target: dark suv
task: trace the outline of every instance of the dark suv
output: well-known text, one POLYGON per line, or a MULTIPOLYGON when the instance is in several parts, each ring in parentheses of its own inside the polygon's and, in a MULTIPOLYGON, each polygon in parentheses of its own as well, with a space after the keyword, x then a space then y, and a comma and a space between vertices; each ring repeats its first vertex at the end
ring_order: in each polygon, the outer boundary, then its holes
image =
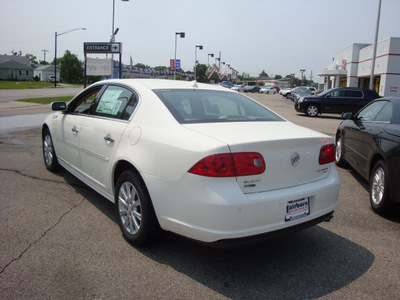
POLYGON ((299 112, 304 112, 307 116, 314 117, 322 113, 337 113, 350 112, 355 113, 372 100, 379 98, 378 92, 368 89, 348 87, 346 88, 336 88, 325 91, 316 96, 308 96, 300 98, 295 105, 295 110, 299 112))

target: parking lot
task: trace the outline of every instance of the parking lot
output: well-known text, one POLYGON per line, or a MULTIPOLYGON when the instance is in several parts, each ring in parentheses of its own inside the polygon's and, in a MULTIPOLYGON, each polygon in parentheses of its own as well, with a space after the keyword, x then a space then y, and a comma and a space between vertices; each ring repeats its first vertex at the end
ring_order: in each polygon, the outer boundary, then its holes
MULTIPOLYGON (((252 246, 225 250, 210 248, 169 233, 164 233, 161 241, 145 248, 135 248, 124 240, 118 227, 112 204, 66 172, 54 174, 47 171, 42 161, 40 127, 23 131, 0 133, 0 182, 2 187, 0 217, 1 234, 0 257, 0 299, 7 299, 72 299, 76 298, 131 299, 387 299, 400 299, 400 212, 383 217, 376 214, 370 208, 367 182, 350 169, 339 169, 341 184, 338 206, 332 221, 295 233, 270 239, 263 243, 252 246)), ((292 102, 279 95, 259 94, 248 95, 294 123, 320 131, 333 136, 340 121, 340 115, 324 115, 313 119, 295 112, 292 102)))

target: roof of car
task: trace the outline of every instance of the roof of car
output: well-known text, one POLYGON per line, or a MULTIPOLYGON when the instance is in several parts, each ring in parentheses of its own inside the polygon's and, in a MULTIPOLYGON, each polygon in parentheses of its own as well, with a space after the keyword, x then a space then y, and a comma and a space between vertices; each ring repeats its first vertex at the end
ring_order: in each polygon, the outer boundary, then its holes
POLYGON ((124 84, 133 87, 145 87, 152 90, 155 89, 203 89, 223 91, 228 91, 230 90, 225 88, 220 85, 216 85, 200 83, 193 81, 170 80, 164 79, 108 79, 110 80, 105 80, 95 83, 98 84, 124 84))

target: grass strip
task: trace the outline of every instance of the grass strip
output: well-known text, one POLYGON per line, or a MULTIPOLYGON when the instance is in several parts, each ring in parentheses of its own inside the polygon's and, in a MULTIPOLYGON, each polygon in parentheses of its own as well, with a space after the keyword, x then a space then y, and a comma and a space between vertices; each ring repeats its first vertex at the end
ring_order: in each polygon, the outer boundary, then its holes
POLYGON ((47 97, 37 98, 19 99, 15 101, 32 103, 43 104, 49 104, 53 102, 60 101, 64 102, 68 102, 74 97, 72 96, 61 96, 57 97, 47 97))

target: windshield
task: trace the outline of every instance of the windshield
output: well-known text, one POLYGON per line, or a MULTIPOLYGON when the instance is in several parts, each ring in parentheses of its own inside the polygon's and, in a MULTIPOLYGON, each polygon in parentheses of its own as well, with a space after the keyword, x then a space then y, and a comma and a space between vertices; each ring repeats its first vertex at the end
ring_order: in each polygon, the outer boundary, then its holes
POLYGON ((180 90, 172 89, 170 90, 153 90, 160 99, 179 123, 201 123, 224 122, 237 122, 260 121, 285 121, 274 113, 256 102, 240 94, 232 92, 227 92, 208 90, 180 90))

